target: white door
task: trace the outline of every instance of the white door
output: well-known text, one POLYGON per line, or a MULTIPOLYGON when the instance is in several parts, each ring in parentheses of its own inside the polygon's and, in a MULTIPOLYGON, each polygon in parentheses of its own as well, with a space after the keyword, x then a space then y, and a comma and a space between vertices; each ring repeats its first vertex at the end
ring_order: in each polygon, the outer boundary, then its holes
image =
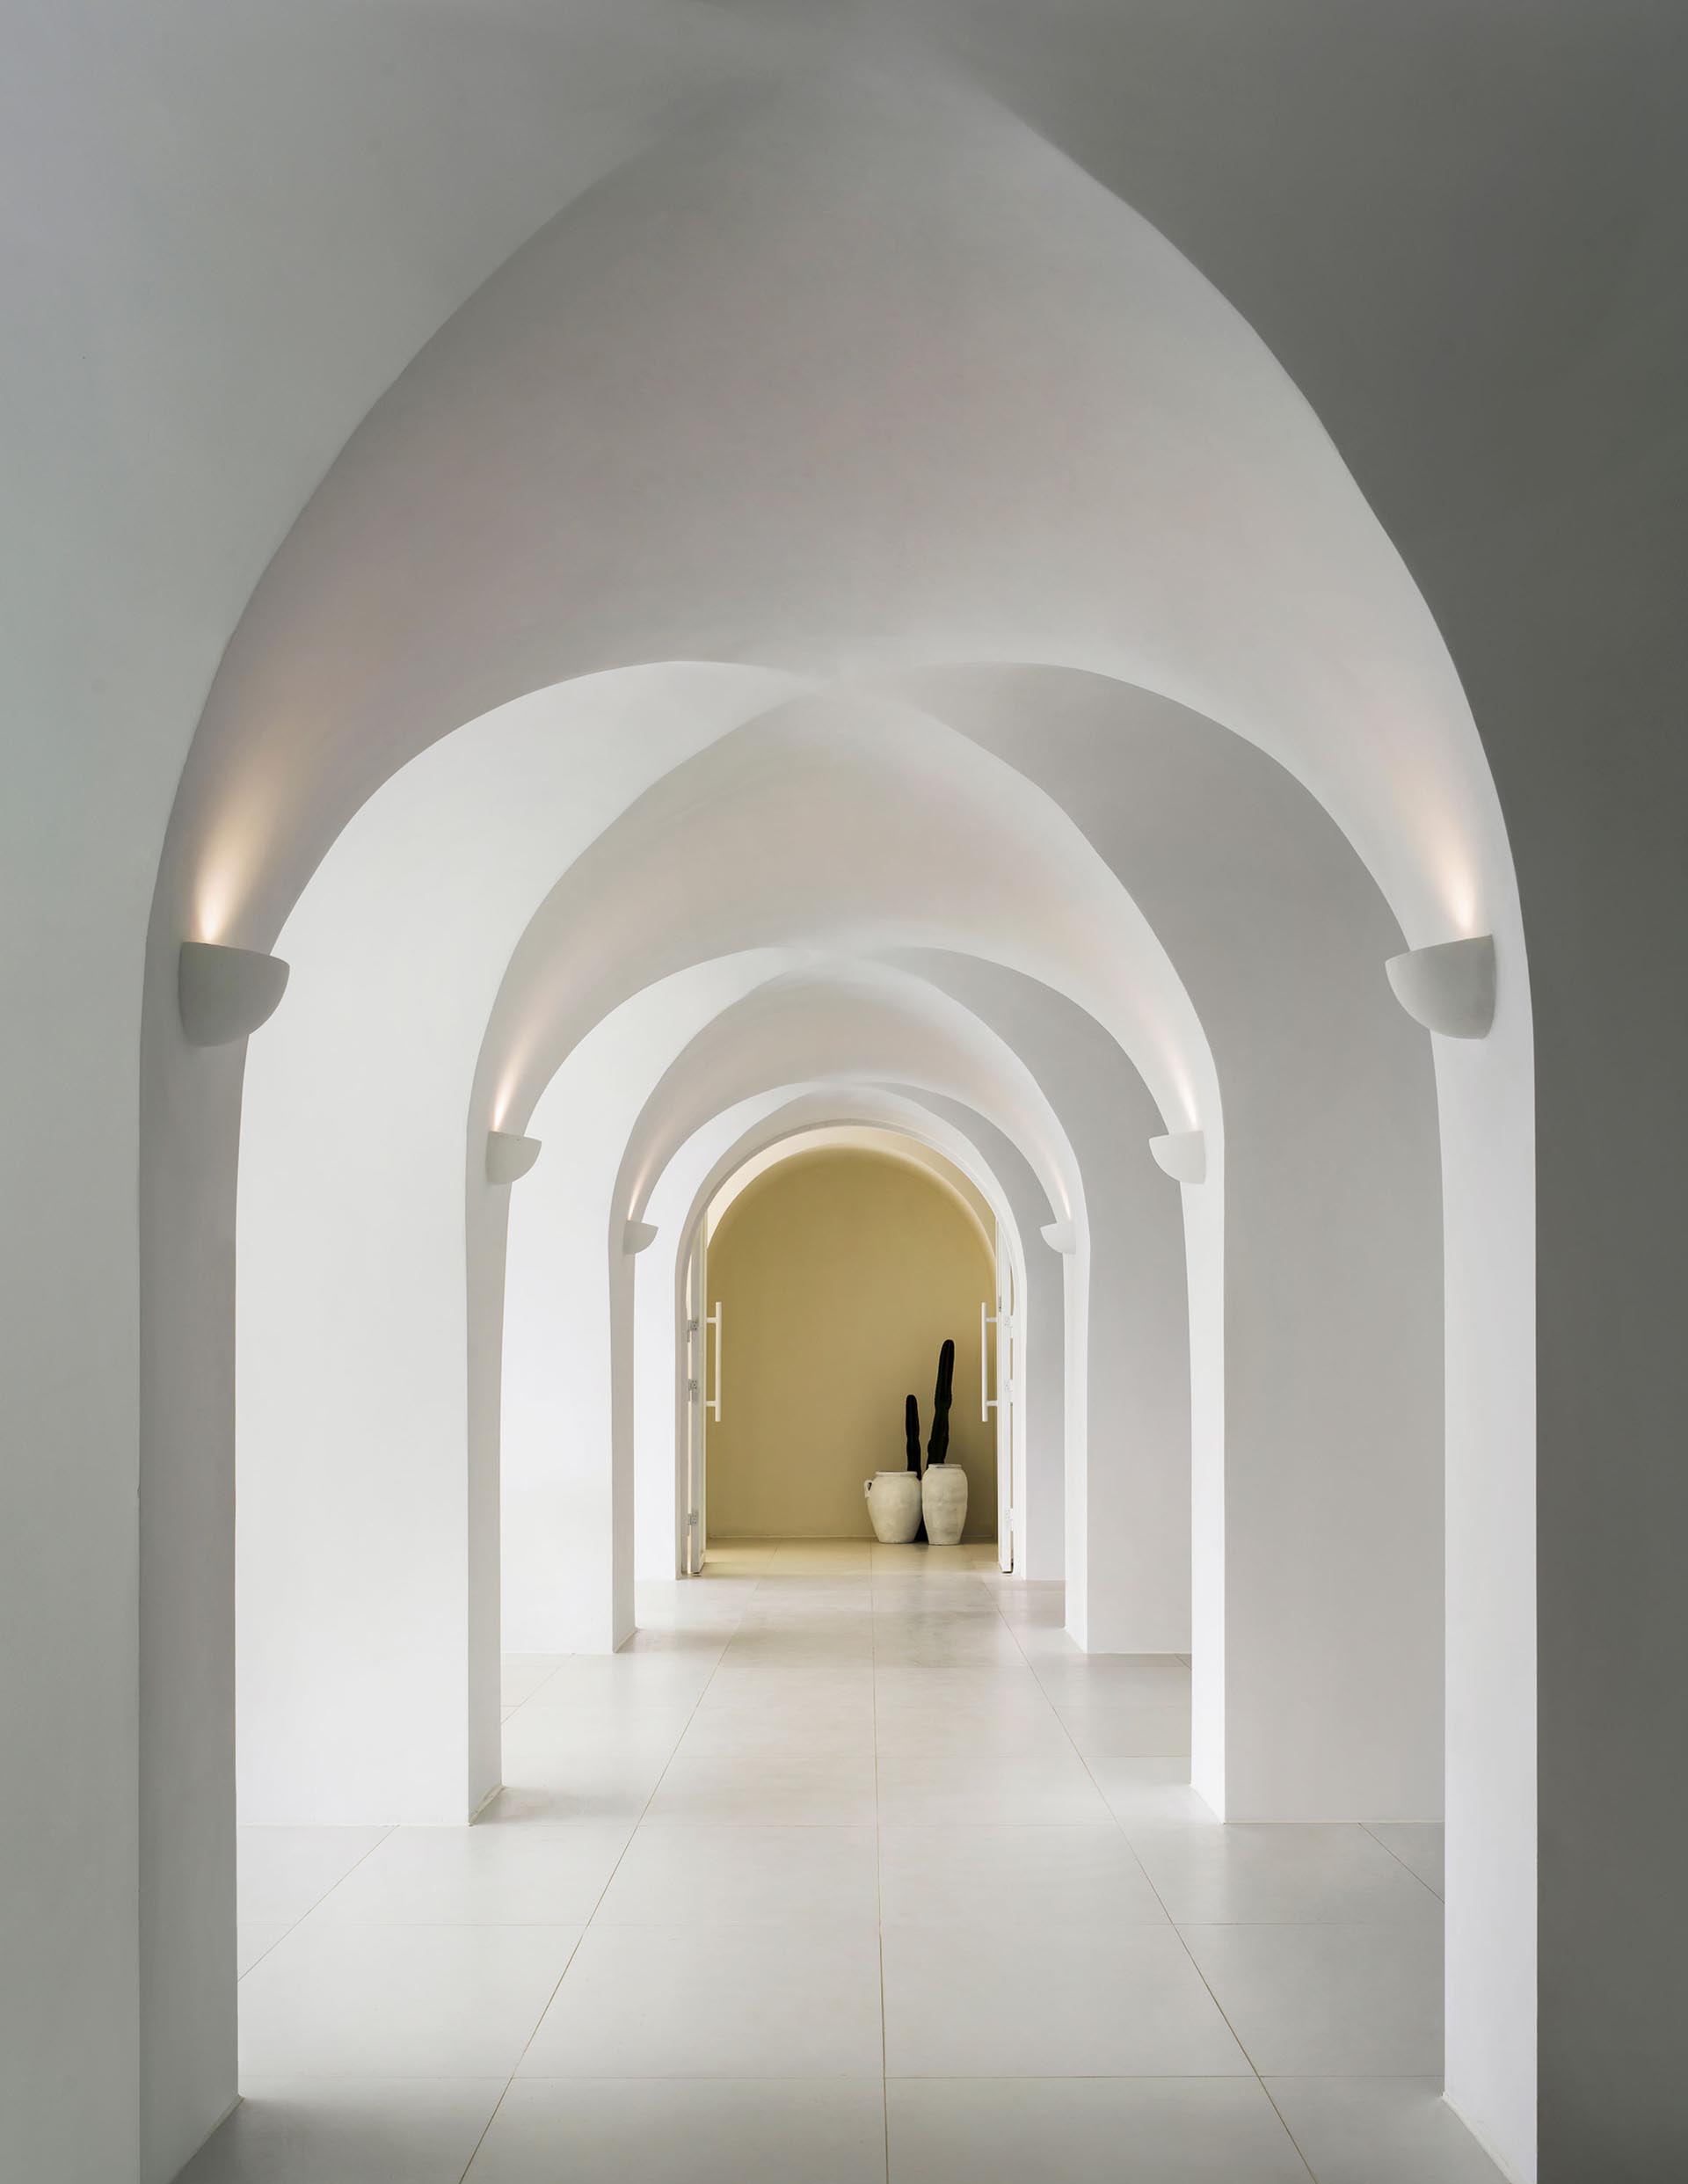
POLYGON ((685 1372, 687 1469, 681 1497, 681 1574, 697 1576, 702 1571, 707 1543, 707 1445, 709 1423, 721 1421, 724 1309, 719 1302, 707 1311, 707 1242, 701 1225, 688 1276, 685 1372))
POLYGON ((701 1575, 705 1551, 706 1417, 707 1329, 704 1321, 707 1292, 705 1241, 702 1223, 691 1255, 688 1278, 686 1339, 683 1365, 685 1397, 684 1459, 679 1485, 679 1567, 682 1575, 701 1575))
POLYGON ((996 1328, 996 1467, 999 1568, 1006 1573, 1014 1568, 1014 1510, 1018 1330, 1011 1265, 1004 1254, 1000 1253, 996 1328))

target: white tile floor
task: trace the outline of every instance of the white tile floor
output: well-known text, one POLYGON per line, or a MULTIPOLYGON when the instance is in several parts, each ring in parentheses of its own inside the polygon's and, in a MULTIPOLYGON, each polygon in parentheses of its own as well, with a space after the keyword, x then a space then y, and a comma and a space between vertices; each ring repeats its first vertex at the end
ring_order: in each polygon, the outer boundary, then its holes
POLYGON ((639 1634, 615 1659, 520 1657, 506 1665, 504 1792, 475 1829, 242 1831, 241 2107, 186 2174, 192 2184, 1478 2184, 1498 2175, 1440 2100, 1440 1831, 1415 1824, 1219 1828, 1188 1788, 1189 1663, 1081 1656, 1062 1634, 1059 1590, 1000 1578, 990 1554, 806 1542, 713 1550, 705 1581, 641 1588, 639 1634))

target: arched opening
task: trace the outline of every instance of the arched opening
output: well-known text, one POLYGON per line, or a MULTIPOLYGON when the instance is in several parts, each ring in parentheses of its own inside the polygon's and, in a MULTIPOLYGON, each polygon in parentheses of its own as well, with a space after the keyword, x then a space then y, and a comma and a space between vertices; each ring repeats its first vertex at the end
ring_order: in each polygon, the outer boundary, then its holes
POLYGON ((707 1476, 705 1559, 710 1542, 848 1540, 864 1549, 875 1536, 863 1485, 877 1471, 906 1475, 904 1399, 915 1398, 915 1446, 931 1446, 937 1363, 944 1341, 951 1343, 955 1396, 946 1388, 943 1421, 950 1461, 967 1482, 963 1541, 997 1546, 997 1451, 994 1428, 974 1394, 996 1361, 993 1345, 981 1361, 980 1336, 986 1311, 994 1321, 999 1280, 994 1243, 974 1209, 946 1179, 877 1148, 842 1146, 799 1153, 745 1182, 724 1205, 718 1197, 709 1219, 705 1320, 732 1328, 731 1401, 724 1374, 704 1400, 718 1409, 704 1425, 707 1476))
MULTIPOLYGON (((1123 637, 1116 607, 1144 571, 1082 574, 1101 547, 1098 509, 1070 480, 1001 480, 1040 510, 1072 569, 1052 570, 1040 601, 985 567, 957 571, 953 506, 913 559, 928 558, 899 597, 848 605, 848 627, 816 625, 806 598, 756 649, 788 668, 684 666, 581 673, 627 655, 622 594, 594 628, 591 586, 533 558, 547 598, 568 580, 578 612, 569 655, 530 630, 508 644, 480 623, 482 579, 455 568, 420 647, 383 692, 381 673, 352 676, 371 718, 390 707, 393 761, 433 742, 369 796, 370 782, 325 783, 309 813, 274 792, 273 726, 360 619, 338 564, 349 536, 394 490, 395 442, 375 436, 348 452, 302 536, 282 555, 228 662, 207 715, 160 900, 160 965, 191 898, 201 936, 262 943, 315 855, 287 935, 309 999, 254 1052, 243 1170, 242 1464, 254 1452, 273 1492, 262 1534, 275 1572, 357 1563, 401 1496, 411 1519, 389 1601, 414 1617, 348 1649, 348 1587, 320 1583, 307 1645, 268 1648, 277 1718, 251 1741, 272 1787, 295 1797, 307 1773, 411 1817, 461 1820, 497 1788, 495 1415, 507 1201, 485 1173, 488 1131, 579 1146, 537 1120, 545 1102, 598 1102, 592 1161, 571 1162, 583 1219, 569 1227, 596 1365, 567 1383, 571 1445, 617 1545, 589 1603, 530 1529, 547 1591, 573 1602, 613 1647, 630 1628, 633 1425, 618 1337, 635 1293, 628 1238, 675 1146, 732 1103, 862 1072, 949 1098, 982 1099, 1026 1155, 1056 1151, 1121 1198, 1147 1177, 1182 1235, 1186 1288, 1131 1287, 1118 1223, 1087 1219, 1064 1278, 1088 1302, 1069 1326, 1065 1428, 1087 1471, 1065 1508, 1066 1618, 1091 1651, 1169 1649, 1124 1642, 1162 1554, 1100 1609, 1148 1495, 1170 1510, 1174 1449, 1148 1480, 1095 1400, 1105 1269, 1123 1303, 1177 1297, 1192 1482, 1197 1776, 1227 1814, 1314 1825, 1418 1816, 1440 1787, 1436 1484, 1441 1319, 1432 1180, 1438 1148, 1430 1065, 1378 975, 1403 937, 1491 921, 1510 999, 1481 1072, 1440 1061, 1447 1292, 1478 1322, 1519 1270, 1518 1164, 1505 1139, 1526 1052, 1524 978, 1503 843, 1457 688, 1415 593, 1286 390, 1214 299, 1117 207, 1095 202, 1028 145, 1024 181, 1110 265, 1115 285, 1141 285, 1211 379, 1138 357, 1129 399, 1121 326, 1081 323, 1082 383, 1135 431, 1124 475, 1152 455, 1185 385, 1206 385, 1216 446, 1249 447, 1274 489, 1236 508, 1226 583, 1213 581, 1221 524, 1157 528, 1158 607, 1123 637), (923 987, 947 1044, 915 1067, 862 1046, 912 1008, 877 993, 815 1002, 803 1071, 771 1053, 732 1074, 789 1001, 752 998, 817 955, 923 987), (303 1306, 330 1183, 375 1235, 365 1183, 385 1167, 404 1219, 382 1237, 382 1263, 419 1278, 405 1308, 346 1311, 339 1256, 303 1306), (578 823, 567 848, 511 820, 494 883, 463 822, 491 738, 506 762, 525 733, 578 823), (1306 506, 1305 566, 1343 568, 1354 608, 1347 671, 1333 681, 1272 573, 1306 506), (296 1519, 299 1466, 331 1468, 350 1442, 376 1458, 356 1475, 361 1505, 324 1558, 296 1519), (392 1078, 359 1077, 375 1131, 346 1126, 346 1034, 372 1011, 392 1078), (1206 1180, 1164 1186, 1143 1157, 1151 1136, 1199 1131, 1206 1180), (712 1105, 648 1116, 681 1057, 708 1067, 712 1105), (438 1105, 405 1112, 425 1023, 441 1061, 438 1105), (1352 1549, 1393 1489, 1389 1554, 1361 1583, 1352 1549), (367 830, 411 858, 409 892, 360 857, 367 830), (733 878, 704 900, 698 823, 733 878), (1088 1097, 1104 1067, 1147 1112, 1088 1097), (477 703, 552 681, 447 737, 477 703), (1262 1008, 1258 963, 1298 965, 1262 1008), (331 1434, 311 1407, 345 1373, 331 1434), (1158 855, 1153 831, 1129 821, 1176 806, 1158 855), (540 715, 561 689, 573 741, 540 715), (286 1367, 301 1347, 326 1369, 302 1381, 286 1367), (393 1708, 365 1703, 385 1679, 404 1685, 393 1708), (1061 666, 950 668, 979 657, 1061 666), (273 1163, 261 1150, 273 1125, 293 1149, 273 1163)), ((545 239, 458 331, 466 439, 519 430, 501 385, 509 311, 579 238, 545 239)), ((1518 1325, 1496 1352, 1450 1351, 1450 1449, 1488 1475, 1517 1450, 1518 1325)), ((665 595, 639 649, 744 656, 737 580, 728 598, 665 595)), ((1500 1895, 1473 1888, 1457 1940, 1467 1982, 1524 1977, 1527 1936, 1478 1944, 1517 1908, 1520 1867, 1500 1895)), ((1513 1822, 1513 1791, 1488 1755, 1457 1748, 1474 1871, 1493 1867, 1513 1822)), ((1517 1688, 1485 1682, 1504 1652, 1487 1627, 1461 1683, 1460 1736, 1489 1700, 1517 1719, 1517 1688)), ((789 540, 764 541, 797 590, 847 599, 789 540)), ((991 130, 958 119, 945 189, 983 156, 991 130)), ((175 1209, 151 1234, 192 1256, 203 1207, 175 1209)), ((362 622, 421 634, 425 586, 362 622)), ((412 514, 435 455, 426 435, 401 465, 412 514)), ((196 1081, 231 1122, 238 1086, 196 1081)), ((818 155, 778 131, 798 180, 818 155)), ((1478 1603, 1516 1620, 1517 1584, 1478 1603)), ((535 477, 511 462, 498 473, 519 499, 535 477)))
POLYGON ((690 1402, 690 1322, 701 1319, 708 1223, 740 1185, 801 1149, 842 1145, 920 1162, 961 1195, 993 1242, 998 1286, 1013 1304, 1015 1382, 996 1409, 999 1563, 1028 1577, 1059 1580, 1064 1565, 1066 1303, 1056 1262, 1023 1246, 1044 1225, 1051 1204, 1024 1154, 978 1110, 927 1090, 855 1083, 745 1102, 702 1132, 658 1179, 645 1202, 659 1249, 666 1237, 673 1257, 672 1307, 666 1293, 666 1257, 658 1258, 650 1280, 640 1276, 635 1302, 637 1575, 663 1580, 696 1565, 696 1537, 688 1521, 702 1419, 690 1402), (716 1154, 726 1129, 738 1132, 700 1177, 694 1159, 716 1154))

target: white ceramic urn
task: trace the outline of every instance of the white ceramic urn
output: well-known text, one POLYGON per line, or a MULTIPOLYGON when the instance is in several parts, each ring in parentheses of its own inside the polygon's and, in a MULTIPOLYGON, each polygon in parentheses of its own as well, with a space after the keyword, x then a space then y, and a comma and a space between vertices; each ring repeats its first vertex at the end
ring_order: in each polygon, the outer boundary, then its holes
POLYGON ((863 1485, 876 1538, 884 1544, 906 1544, 915 1540, 922 1517, 921 1483, 919 1474, 906 1468, 879 1471, 863 1485))
POLYGON ((968 1494, 968 1476, 959 1466, 948 1461, 927 1466, 921 1489, 925 1524, 929 1544, 947 1547, 959 1542, 965 1520, 968 1494))

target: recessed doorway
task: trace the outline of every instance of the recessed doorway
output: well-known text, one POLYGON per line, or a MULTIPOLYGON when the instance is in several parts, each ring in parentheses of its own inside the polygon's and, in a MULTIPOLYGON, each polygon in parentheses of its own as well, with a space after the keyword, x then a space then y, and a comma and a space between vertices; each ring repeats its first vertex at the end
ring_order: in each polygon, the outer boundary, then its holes
POLYGON ((907 1395, 915 1396, 922 1450, 930 1438, 940 1348, 947 1338, 956 1343, 947 1456, 969 1481, 964 1545, 998 1540, 998 1256, 987 1214, 962 1183, 921 1161, 862 1147, 831 1146, 788 1156, 753 1177, 732 1197, 712 1227, 706 1263, 708 1311, 724 1329, 722 1379, 707 1394, 707 1540, 717 1547, 754 1540, 868 1540, 874 1536, 863 1486, 875 1471, 906 1464, 907 1395))

